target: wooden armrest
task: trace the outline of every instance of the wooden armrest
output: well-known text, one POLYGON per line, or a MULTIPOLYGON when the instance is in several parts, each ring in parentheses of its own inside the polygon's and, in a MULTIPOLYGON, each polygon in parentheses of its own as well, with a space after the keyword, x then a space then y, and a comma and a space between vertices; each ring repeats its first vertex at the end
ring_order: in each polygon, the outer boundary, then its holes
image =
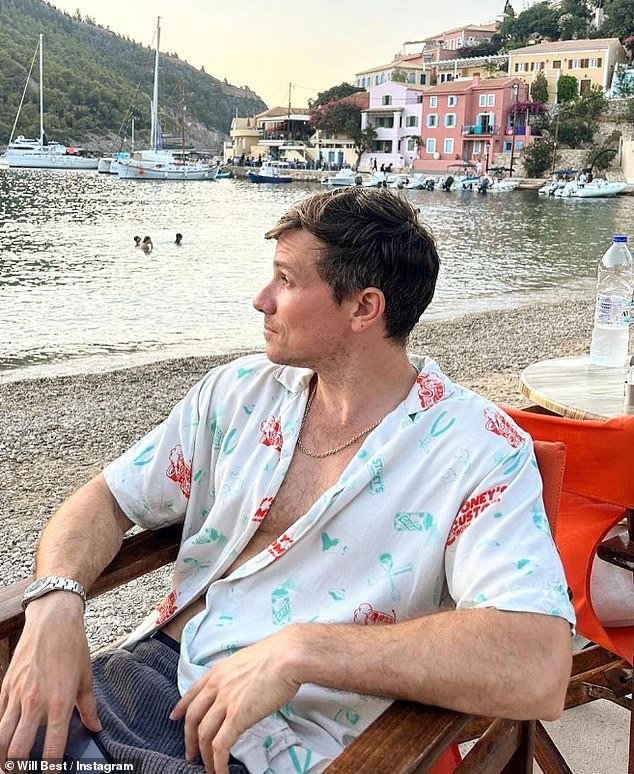
MULTIPOLYGON (((169 563, 175 559, 180 544, 182 525, 174 525, 154 531, 144 531, 125 538, 119 552, 93 585, 88 594, 89 599, 98 596, 136 578, 140 577, 169 563)), ((0 589, 0 668, 6 668, 24 624, 24 615, 21 605, 24 590, 31 581, 30 577, 0 589)))
POLYGON ((470 720, 471 716, 440 708, 403 701, 396 701, 341 753, 325 770, 325 774, 360 774, 364 772, 371 774, 408 774, 419 769, 424 771, 433 764, 447 747, 457 739, 470 720))

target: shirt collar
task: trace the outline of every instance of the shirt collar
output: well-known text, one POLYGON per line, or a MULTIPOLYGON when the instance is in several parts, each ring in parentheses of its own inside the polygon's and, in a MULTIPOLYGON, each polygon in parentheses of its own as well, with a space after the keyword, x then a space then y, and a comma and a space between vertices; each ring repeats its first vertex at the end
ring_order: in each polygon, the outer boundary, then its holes
MULTIPOLYGON (((455 386, 451 381, 441 370, 437 363, 431 357, 410 352, 408 356, 411 363, 419 372, 419 377, 404 401, 404 407, 408 415, 414 416, 426 410, 436 403, 454 392, 455 386), (425 393, 422 397, 421 390, 425 393)), ((274 371, 274 378, 293 395, 308 389, 312 377, 314 373, 311 369, 282 365, 274 371)))

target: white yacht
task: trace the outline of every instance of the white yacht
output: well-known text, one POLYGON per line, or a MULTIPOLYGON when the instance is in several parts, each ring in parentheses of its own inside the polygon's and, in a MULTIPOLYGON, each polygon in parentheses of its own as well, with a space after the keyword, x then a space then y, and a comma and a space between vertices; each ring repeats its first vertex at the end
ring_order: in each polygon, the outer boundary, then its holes
MULTIPOLYGON (((39 139, 30 139, 21 135, 14 139, 13 137, 18 121, 26 92, 25 88, 18 110, 9 142, 4 158, 9 167, 24 168, 36 168, 86 170, 96 170, 98 166, 98 158, 89 156, 82 148, 66 146, 57 142, 49 141, 44 130, 43 111, 43 34, 40 34, 38 43, 39 55, 39 100, 40 128, 39 139)), ((27 85, 31 76, 32 67, 27 80, 27 85)))

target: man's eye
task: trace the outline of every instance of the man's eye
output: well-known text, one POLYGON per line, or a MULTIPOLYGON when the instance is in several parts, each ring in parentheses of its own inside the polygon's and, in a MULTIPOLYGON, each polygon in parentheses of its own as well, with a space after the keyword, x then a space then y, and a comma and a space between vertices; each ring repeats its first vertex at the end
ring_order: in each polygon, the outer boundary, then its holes
POLYGON ((283 284, 287 284, 288 280, 287 276, 283 274, 280 275, 280 280, 283 284))

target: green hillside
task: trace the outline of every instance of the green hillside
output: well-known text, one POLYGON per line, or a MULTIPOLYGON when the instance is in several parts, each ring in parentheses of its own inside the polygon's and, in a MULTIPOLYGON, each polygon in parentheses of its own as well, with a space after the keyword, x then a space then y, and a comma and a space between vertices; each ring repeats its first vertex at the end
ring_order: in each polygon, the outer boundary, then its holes
MULTIPOLYGON (((139 144, 148 139, 154 59, 154 51, 92 23, 75 19, 40 0, 0 0, 0 147, 8 141, 40 33, 44 33, 44 125, 50 139, 105 149, 115 145, 126 124, 128 137, 131 112, 135 117, 135 133, 139 144)), ((201 129, 206 141, 219 143, 222 134, 228 133, 233 115, 253 115, 266 109, 265 103, 246 87, 237 88, 219 80, 179 60, 177 56, 160 53, 160 88, 161 122, 164 133, 178 134, 181 94, 185 94, 188 123, 192 123, 192 137, 201 129)), ((36 62, 16 133, 34 137, 39 136, 38 67, 36 62)), ((148 19, 148 43, 157 19, 148 19)))

